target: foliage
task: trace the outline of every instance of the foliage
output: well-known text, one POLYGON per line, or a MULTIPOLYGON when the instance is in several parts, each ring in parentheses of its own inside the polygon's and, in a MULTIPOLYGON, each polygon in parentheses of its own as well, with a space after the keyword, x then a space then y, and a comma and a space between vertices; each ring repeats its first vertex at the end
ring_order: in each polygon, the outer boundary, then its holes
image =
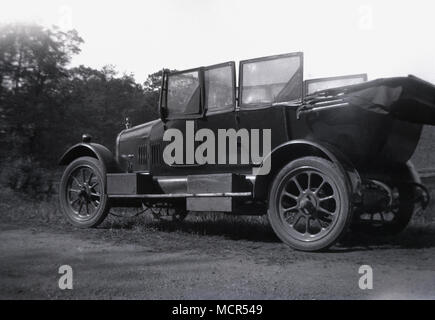
POLYGON ((0 24, 0 149, 0 164, 7 184, 13 189, 35 195, 49 187, 39 168, 55 168, 58 160, 65 148, 79 142, 83 132, 93 135, 93 140, 113 149, 117 134, 124 128, 124 120, 127 115, 135 125, 157 118, 158 91, 161 79, 161 72, 152 73, 143 85, 137 83, 131 74, 119 75, 113 66, 107 66, 99 70, 84 66, 69 67, 72 57, 80 52, 80 45, 84 42, 74 30, 65 32, 54 27, 50 29, 34 24, 0 24))
POLYGON ((6 186, 15 191, 24 193, 33 200, 50 200, 52 196, 56 193, 53 176, 53 172, 45 169, 43 169, 31 162, 19 158, 18 160, 14 161, 12 166, 9 166, 6 175, 5 182, 6 186))
POLYGON ((12 161, 21 158, 32 163, 39 163, 45 167, 54 167, 57 160, 66 147, 79 141, 82 133, 90 133, 94 140, 113 148, 116 136, 123 127, 126 115, 137 124, 157 118, 158 89, 161 76, 161 71, 150 75, 144 85, 138 84, 132 75, 127 74, 119 75, 113 66, 107 66, 99 70, 83 66, 68 68, 74 54, 78 54, 83 41, 75 31, 63 32, 56 28, 49 29, 36 25, 5 24, 0 27, 0 148, 8 151, 0 153, 0 161, 12 161))

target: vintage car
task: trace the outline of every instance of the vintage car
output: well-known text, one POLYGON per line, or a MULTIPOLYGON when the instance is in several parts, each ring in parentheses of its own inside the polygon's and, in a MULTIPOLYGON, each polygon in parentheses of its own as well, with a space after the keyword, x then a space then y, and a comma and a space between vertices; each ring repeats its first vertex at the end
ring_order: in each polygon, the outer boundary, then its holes
POLYGON ((303 54, 299 52, 241 61, 239 67, 239 80, 237 86, 235 62, 230 62, 178 72, 163 71, 159 108, 160 119, 123 130, 118 135, 114 154, 107 148, 91 141, 91 136, 84 134, 81 142, 67 150, 59 162, 67 166, 60 183, 60 203, 66 218, 78 227, 95 227, 104 220, 111 207, 138 207, 151 210, 155 216, 181 221, 189 211, 204 212, 216 211, 244 215, 268 215, 270 224, 278 237, 292 248, 307 251, 318 251, 330 247, 349 229, 372 233, 394 234, 405 228, 415 210, 427 205, 429 196, 410 160, 419 140, 423 124, 435 125, 435 86, 413 76, 368 81, 365 74, 307 80, 303 80, 303 54), (206 161, 196 159, 201 140, 194 133, 218 139, 222 131, 236 133, 236 139, 224 139, 228 144, 221 148, 221 141, 208 145, 206 161), (174 148, 166 150, 177 138, 169 140, 164 137, 169 131, 182 133, 181 147, 186 146, 173 162, 166 160, 173 157, 174 148), (263 149, 263 157, 244 157, 244 149, 263 149), (252 140, 261 135, 269 139, 252 140))

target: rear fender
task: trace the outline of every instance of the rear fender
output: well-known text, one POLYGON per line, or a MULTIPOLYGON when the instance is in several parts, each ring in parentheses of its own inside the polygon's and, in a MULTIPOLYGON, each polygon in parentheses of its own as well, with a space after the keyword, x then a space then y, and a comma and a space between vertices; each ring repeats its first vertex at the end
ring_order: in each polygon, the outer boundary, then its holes
POLYGON ((422 182, 420 177, 415 167, 411 161, 408 161, 406 164, 406 171, 405 169, 407 181, 414 183, 421 184, 422 182))
POLYGON ((267 199, 270 185, 278 171, 290 162, 299 158, 309 156, 316 156, 330 161, 342 171, 348 177, 348 187, 352 195, 354 201, 359 201, 361 198, 361 177, 350 161, 339 151, 335 148, 331 146, 322 145, 316 142, 308 140, 294 140, 285 143, 275 148, 262 162, 270 161, 271 167, 270 172, 266 175, 257 175, 254 184, 254 197, 258 199, 267 199))

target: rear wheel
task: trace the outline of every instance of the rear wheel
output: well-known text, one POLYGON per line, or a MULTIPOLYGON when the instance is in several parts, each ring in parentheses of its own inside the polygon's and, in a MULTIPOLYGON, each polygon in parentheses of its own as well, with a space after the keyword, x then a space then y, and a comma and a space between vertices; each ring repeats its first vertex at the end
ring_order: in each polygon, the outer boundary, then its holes
POLYGON ((167 205, 167 206, 154 207, 150 207, 151 211, 151 213, 155 219, 159 220, 160 221, 173 222, 177 222, 178 223, 184 221, 188 213, 188 212, 185 207, 186 206, 171 206, 167 205))
POLYGON ((403 231, 407 226, 416 210, 415 197, 415 186, 408 184, 407 184, 397 186, 398 196, 395 203, 391 208, 368 213, 366 212, 358 215, 358 219, 356 223, 351 229, 373 235, 395 235, 403 231))
POLYGON ((322 158, 314 157, 305 157, 293 161, 284 167, 275 178, 270 189, 268 217, 271 225, 278 237, 292 248, 305 251, 316 251, 328 248, 336 242, 346 231, 351 219, 351 209, 349 191, 345 174, 331 162, 322 158))
POLYGON ((105 191, 105 170, 101 162, 94 158, 90 157, 81 157, 69 164, 62 177, 60 185, 60 206, 64 215, 71 224, 83 228, 94 227, 100 224, 108 214, 109 208, 109 203, 107 195, 105 191))

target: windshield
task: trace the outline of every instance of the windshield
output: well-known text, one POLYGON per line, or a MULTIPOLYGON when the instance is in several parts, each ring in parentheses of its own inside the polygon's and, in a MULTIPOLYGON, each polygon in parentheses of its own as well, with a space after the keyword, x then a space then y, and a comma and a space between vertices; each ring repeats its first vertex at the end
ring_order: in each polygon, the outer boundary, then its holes
POLYGON ((234 94, 235 90, 234 85, 234 71, 232 65, 224 65, 226 66, 214 67, 209 69, 204 72, 206 103, 208 110, 212 111, 230 108, 230 107, 234 107, 234 94))
POLYGON ((302 79, 301 56, 296 55, 271 59, 249 62, 242 63, 242 105, 259 104, 266 104, 274 102, 279 102, 293 100, 301 97, 302 89, 302 79))

